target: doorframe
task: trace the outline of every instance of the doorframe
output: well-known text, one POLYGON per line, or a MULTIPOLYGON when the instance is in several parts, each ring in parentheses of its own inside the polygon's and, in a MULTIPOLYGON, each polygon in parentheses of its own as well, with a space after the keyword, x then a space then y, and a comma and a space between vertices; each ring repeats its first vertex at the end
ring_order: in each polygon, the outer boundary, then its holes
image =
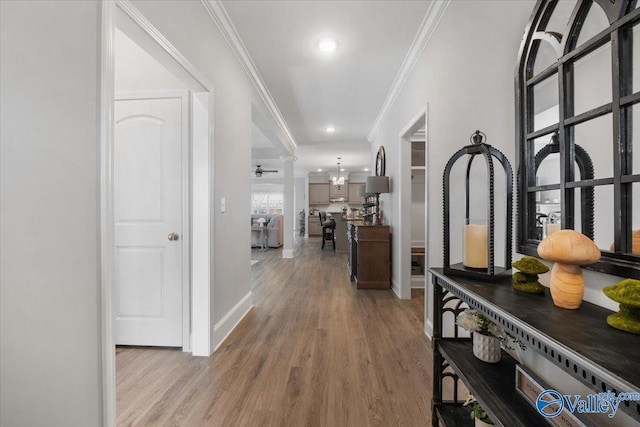
MULTIPOLYGON (((399 240, 398 270, 400 275, 399 279, 399 299, 411 299, 411 293, 411 192, 411 148, 410 139, 423 125, 425 129, 425 237, 425 268, 428 264, 429 257, 427 246, 429 234, 428 229, 428 212, 427 208, 428 194, 428 128, 427 124, 428 110, 428 105, 425 105, 407 124, 401 131, 399 135, 399 209, 399 223, 404 225, 400 227, 399 240)), ((427 290, 425 285, 425 311, 426 307, 427 290)))
MULTIPOLYGON (((114 255, 113 168, 114 106, 115 93, 114 68, 114 41, 116 25, 116 13, 118 9, 125 13, 175 61, 189 78, 205 89, 196 91, 197 95, 207 96, 207 115, 208 125, 206 147, 208 161, 205 171, 200 171, 208 182, 206 200, 208 221, 192 221, 190 233, 194 234, 204 230, 208 238, 204 246, 199 248, 199 257, 209 261, 196 267, 193 252, 190 258, 194 261, 187 273, 193 276, 192 268, 203 278, 202 283, 194 282, 188 300, 192 309, 191 330, 194 340, 191 346, 195 355, 209 355, 213 353, 212 334, 214 275, 210 260, 214 257, 214 232, 212 220, 213 210, 212 205, 215 198, 213 167, 214 161, 214 88, 208 81, 128 0, 102 0, 101 5, 100 29, 101 47, 99 72, 100 90, 99 112, 100 124, 99 133, 100 141, 98 165, 99 173, 99 230, 96 230, 100 244, 99 262, 101 334, 100 354, 102 365, 102 420, 105 427, 116 427, 116 381, 115 348, 113 332, 113 265, 114 255)), ((194 194, 187 193, 189 204, 193 203, 194 194)), ((195 176, 189 175, 187 182, 191 182, 195 176)), ((193 148, 190 134, 189 151, 193 148)), ((192 101, 189 106, 191 112, 193 105, 192 101)), ((193 121, 189 121, 190 131, 193 121)))
POLYGON ((192 166, 190 157, 191 135, 190 95, 188 90, 180 90, 172 89, 170 90, 136 91, 120 91, 115 93, 114 101, 125 100, 160 99, 181 99, 181 124, 182 128, 181 139, 181 226, 180 240, 181 250, 181 273, 182 315, 181 319, 182 341, 182 352, 192 352, 191 333, 191 308, 190 297, 192 284, 190 272, 191 260, 191 200, 191 187, 190 178, 192 174, 192 166))

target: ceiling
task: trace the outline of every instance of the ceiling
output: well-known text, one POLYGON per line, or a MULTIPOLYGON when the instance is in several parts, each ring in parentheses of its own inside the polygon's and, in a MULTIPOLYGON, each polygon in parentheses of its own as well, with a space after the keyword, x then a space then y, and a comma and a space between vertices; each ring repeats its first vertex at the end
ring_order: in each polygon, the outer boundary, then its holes
MULTIPOLYGON (((366 139, 382 106, 431 2, 422 0, 321 1, 223 0, 222 3, 292 134, 297 144, 295 169, 297 174, 311 171, 336 169, 337 156, 342 157, 342 166, 349 172, 361 171, 370 165, 370 146, 366 139), (323 37, 331 37, 337 40, 338 48, 330 54, 323 53, 316 47, 323 37), (324 130, 330 125, 335 127, 335 133, 328 133, 324 130)), ((254 167, 258 159, 264 164, 275 165, 279 156, 276 150, 268 151, 269 138, 255 128, 253 134, 254 167)))

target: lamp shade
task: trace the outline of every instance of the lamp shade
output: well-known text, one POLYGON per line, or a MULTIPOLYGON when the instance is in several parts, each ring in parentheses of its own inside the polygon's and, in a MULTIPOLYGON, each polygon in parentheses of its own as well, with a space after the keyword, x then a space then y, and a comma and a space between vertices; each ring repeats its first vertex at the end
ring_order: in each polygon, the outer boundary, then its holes
POLYGON ((365 192, 370 194, 374 194, 389 193, 389 178, 386 176, 369 176, 366 180, 365 192))

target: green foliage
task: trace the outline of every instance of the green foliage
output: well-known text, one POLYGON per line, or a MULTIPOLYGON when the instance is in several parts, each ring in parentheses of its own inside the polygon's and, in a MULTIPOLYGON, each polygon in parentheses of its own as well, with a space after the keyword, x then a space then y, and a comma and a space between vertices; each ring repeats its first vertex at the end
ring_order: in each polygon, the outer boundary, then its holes
POLYGON ((464 406, 470 407, 471 411, 470 415, 472 419, 477 418, 486 423, 494 426, 494 423, 484 409, 482 408, 473 395, 469 395, 468 399, 465 401, 464 406))

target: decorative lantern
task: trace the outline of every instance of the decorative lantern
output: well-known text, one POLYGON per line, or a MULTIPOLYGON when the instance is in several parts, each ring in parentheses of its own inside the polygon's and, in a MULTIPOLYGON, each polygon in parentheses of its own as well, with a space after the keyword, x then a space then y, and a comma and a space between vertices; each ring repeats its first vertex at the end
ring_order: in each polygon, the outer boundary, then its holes
POLYGON ((464 147, 455 153, 450 159, 446 165, 443 178, 444 188, 443 200, 444 234, 444 270, 445 274, 467 277, 484 281, 495 282, 511 275, 512 207, 512 170, 509 162, 502 152, 486 143, 486 135, 477 130, 470 138, 471 144, 464 147), (450 239, 451 230, 450 225, 450 177, 451 171, 456 161, 466 155, 468 157, 466 169, 465 192, 465 207, 464 242, 460 242, 463 246, 464 260, 460 263, 450 264, 450 251, 452 243, 450 239), (494 197, 494 162, 493 158, 497 159, 504 169, 506 188, 506 202, 505 209, 506 221, 505 228, 504 267, 495 265, 495 229, 494 212, 495 208, 494 197), (487 207, 486 212, 471 212, 470 199, 470 180, 472 161, 479 155, 485 159, 487 174, 487 207))

